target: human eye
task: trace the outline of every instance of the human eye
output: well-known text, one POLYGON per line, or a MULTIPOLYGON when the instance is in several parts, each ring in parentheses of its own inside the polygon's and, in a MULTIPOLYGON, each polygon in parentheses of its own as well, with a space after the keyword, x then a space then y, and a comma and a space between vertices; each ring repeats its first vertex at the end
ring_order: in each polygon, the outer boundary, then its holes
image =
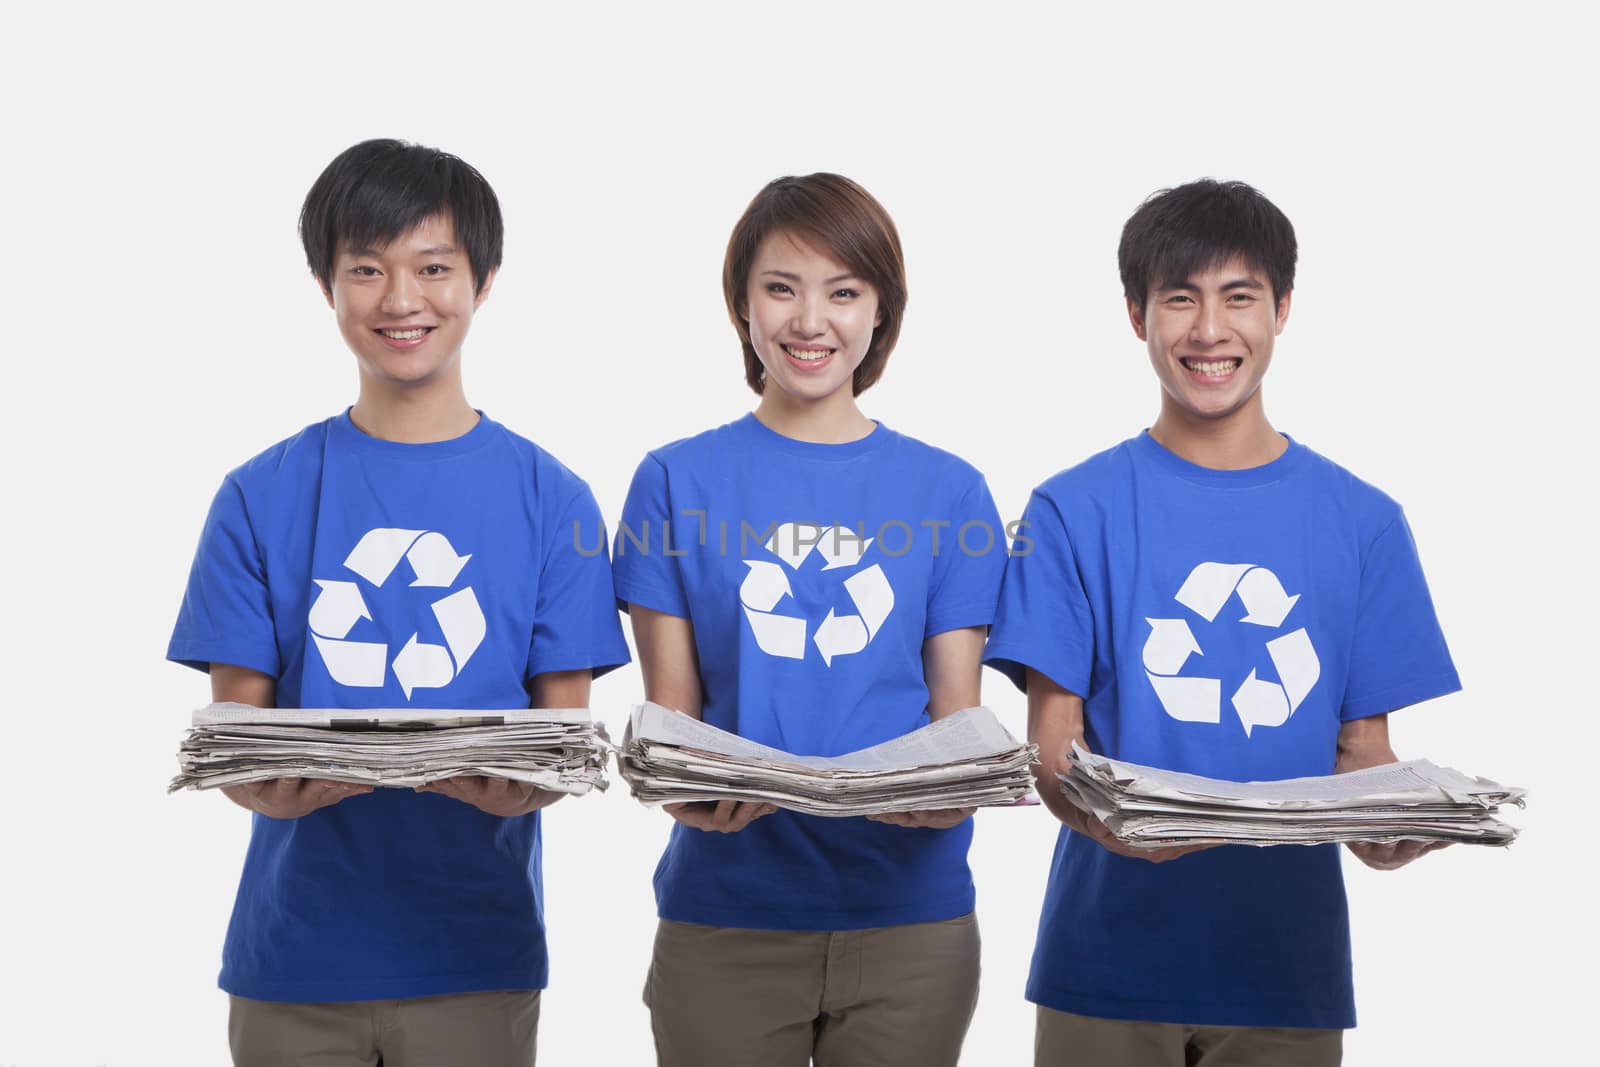
POLYGON ((765 290, 774 295, 787 295, 792 294, 792 289, 784 283, 780 282, 769 282, 765 284, 765 290))
POLYGON ((1230 295, 1229 302, 1238 306, 1246 306, 1255 302, 1255 298, 1253 294, 1242 292, 1237 292, 1230 295))
POLYGON ((423 267, 421 273, 426 276, 437 277, 446 274, 452 269, 448 266, 443 264, 435 263, 423 267))
POLYGON ((841 288, 832 294, 835 299, 853 300, 857 298, 861 295, 858 290, 850 288, 841 288))
POLYGON ((1188 294, 1182 293, 1171 293, 1162 301, 1169 306, 1178 306, 1184 304, 1193 303, 1192 299, 1188 294))
POLYGON ((350 269, 351 274, 358 277, 376 277, 380 272, 374 266, 363 264, 358 264, 350 269))

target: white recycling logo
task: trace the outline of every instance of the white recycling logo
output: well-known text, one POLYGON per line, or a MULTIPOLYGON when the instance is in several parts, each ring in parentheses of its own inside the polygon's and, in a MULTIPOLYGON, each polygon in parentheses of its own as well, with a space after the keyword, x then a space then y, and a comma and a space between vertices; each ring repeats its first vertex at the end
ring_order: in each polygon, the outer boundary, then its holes
MULTIPOLYGON (((826 560, 823 572, 858 567, 874 538, 861 538, 845 527, 820 528, 810 523, 788 523, 778 527, 764 547, 778 562, 760 559, 743 561, 749 569, 739 589, 741 604, 759 648, 771 656, 804 660, 809 620, 776 611, 785 597, 794 598, 788 571, 797 571, 813 551, 826 560), (802 536, 802 530, 816 537, 802 536)), ((842 584, 858 614, 839 615, 831 608, 818 625, 812 640, 829 668, 836 657, 862 652, 879 632, 894 606, 894 593, 880 565, 876 563, 845 578, 842 584)))
MULTIPOLYGON (((346 639, 359 620, 373 618, 355 581, 313 579, 320 590, 309 612, 308 627, 330 675, 337 684, 354 687, 382 687, 390 665, 387 644, 346 639)), ((391 664, 408 701, 416 688, 441 688, 456 678, 485 638, 486 621, 473 589, 468 586, 431 603, 446 644, 420 642, 420 632, 414 633, 391 664)), ((443 533, 378 527, 365 533, 342 565, 377 588, 384 585, 404 557, 413 573, 412 587, 450 589, 472 555, 459 555, 443 533)))
MULTIPOLYGON (((1205 655, 1184 618, 1146 618, 1152 629, 1143 648, 1143 666, 1162 706, 1170 717, 1184 722, 1221 723, 1221 679, 1179 675, 1190 654, 1205 655)), ((1247 613, 1237 621, 1265 629, 1279 629, 1301 595, 1289 595, 1273 571, 1258 565, 1205 562, 1195 566, 1174 598, 1209 623, 1214 621, 1230 598, 1236 595, 1247 613)), ((1256 727, 1277 727, 1288 721, 1320 678, 1320 662, 1304 627, 1267 641, 1264 645, 1281 681, 1275 683, 1258 677, 1253 667, 1230 700, 1248 738, 1256 727)))

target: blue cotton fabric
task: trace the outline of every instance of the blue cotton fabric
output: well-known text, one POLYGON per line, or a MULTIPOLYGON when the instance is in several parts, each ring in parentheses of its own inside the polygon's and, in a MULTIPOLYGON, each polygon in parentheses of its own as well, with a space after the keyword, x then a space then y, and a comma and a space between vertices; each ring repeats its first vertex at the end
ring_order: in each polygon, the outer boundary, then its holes
MULTIPOLYGON (((981 474, 961 459, 880 425, 859 441, 834 445, 795 441, 766 428, 753 415, 650 452, 635 474, 616 539, 615 576, 618 601, 689 619, 693 626, 707 722, 761 743, 798 754, 839 755, 910 732, 929 722, 921 649, 928 638, 947 630, 988 625, 993 616, 1006 547, 1005 531, 981 474)), ((659 913, 665 919, 728 927, 798 930, 843 930, 949 919, 973 910, 974 888, 967 860, 972 820, 949 830, 911 829, 854 818, 821 818, 781 810, 729 835, 676 826, 654 877, 659 913)))
MULTIPOLYGON (((629 660, 612 598, 606 531, 585 483, 543 450, 483 416, 463 437, 429 444, 401 444, 368 437, 345 414, 311 426, 242 465, 224 479, 204 528, 167 658, 203 670, 212 662, 247 667, 275 677, 278 707, 505 709, 528 707, 530 680, 544 672, 611 668, 629 660)), ((320 1001, 383 999, 486 990, 543 988, 547 979, 538 813, 502 819, 447 797, 385 787, 290 821, 256 816, 224 949, 220 986, 231 994, 263 1000, 320 1001)))
MULTIPOLYGON (((1407 523, 1396 502, 1296 441, 1275 462, 1245 471, 1200 468, 1167 451, 1146 432, 1049 479, 1034 492, 1024 515, 1031 550, 1011 558, 985 660, 1023 688, 1028 667, 1085 699, 1086 744, 1094 751, 1128 761, 1232 780, 1266 780, 1333 773, 1340 725, 1459 689, 1407 523)), ((1055 1010, 1100 1017, 1207 1025, 1344 1028, 1355 1025, 1348 914, 1337 846, 1219 847, 1160 864, 1120 857, 1063 827, 1057 839, 1028 987, 1028 999, 1055 1010)))

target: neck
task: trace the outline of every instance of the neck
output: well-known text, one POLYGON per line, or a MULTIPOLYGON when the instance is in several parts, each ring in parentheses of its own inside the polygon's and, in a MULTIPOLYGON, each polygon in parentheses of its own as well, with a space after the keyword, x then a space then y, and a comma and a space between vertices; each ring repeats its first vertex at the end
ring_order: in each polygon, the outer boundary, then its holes
POLYGON ((876 424, 861 412, 847 383, 832 395, 815 401, 798 400, 776 387, 768 385, 754 414, 761 423, 775 432, 789 438, 810 443, 841 444, 860 440, 873 432, 876 424))
POLYGON ((387 441, 412 444, 439 442, 462 436, 476 425, 480 417, 467 401, 458 375, 453 381, 431 383, 421 387, 397 386, 393 383, 377 382, 363 374, 359 397, 350 412, 351 419, 359 429, 370 436, 387 441))
POLYGON ((1289 446, 1287 440, 1271 426, 1265 415, 1258 391, 1241 409, 1220 418, 1202 418, 1181 410, 1167 398, 1163 398, 1162 410, 1149 432, 1159 444, 1185 460, 1198 466, 1218 470, 1242 470, 1265 465, 1282 456, 1289 446))

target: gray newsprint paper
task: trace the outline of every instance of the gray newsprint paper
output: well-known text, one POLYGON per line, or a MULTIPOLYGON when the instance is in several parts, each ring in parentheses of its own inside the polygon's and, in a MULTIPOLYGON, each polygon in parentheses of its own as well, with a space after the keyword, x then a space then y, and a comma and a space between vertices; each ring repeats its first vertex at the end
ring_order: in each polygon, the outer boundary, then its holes
POLYGON ((1129 763, 1087 752, 1075 743, 1067 772, 1059 775, 1063 793, 1074 805, 1100 819, 1121 842, 1137 847, 1157 848, 1197 844, 1315 844, 1350 841, 1392 842, 1404 839, 1498 845, 1510 844, 1519 831, 1494 817, 1502 804, 1524 805, 1525 791, 1417 759, 1340 774, 1261 782, 1233 782, 1129 763))
POLYGON ((638 800, 648 805, 728 799, 764 802, 809 814, 841 817, 896 812, 1014 804, 1029 794, 1036 747, 1016 742, 987 707, 968 708, 872 747, 836 757, 799 755, 767 747, 660 705, 646 703, 634 708, 628 737, 619 754, 620 772, 638 800))
POLYGON ((180 773, 169 785, 169 792, 185 788, 202 789, 288 777, 309 777, 388 787, 413 787, 450 777, 474 775, 501 777, 575 795, 606 788, 605 763, 608 744, 603 727, 592 720, 588 709, 449 710, 388 709, 264 709, 222 702, 197 710, 178 754, 180 773))

